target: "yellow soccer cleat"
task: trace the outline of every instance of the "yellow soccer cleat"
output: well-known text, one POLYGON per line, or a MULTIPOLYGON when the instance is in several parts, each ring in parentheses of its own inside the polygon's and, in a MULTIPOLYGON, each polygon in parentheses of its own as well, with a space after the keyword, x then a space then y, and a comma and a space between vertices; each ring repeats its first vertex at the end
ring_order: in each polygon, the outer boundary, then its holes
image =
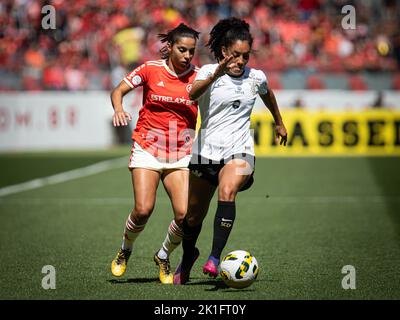
POLYGON ((154 256, 154 261, 159 268, 159 278, 161 283, 164 284, 173 284, 173 275, 170 270, 170 264, 169 259, 160 259, 156 253, 154 256))
POLYGON ((117 255, 113 261, 112 262, 111 267, 111 271, 114 276, 118 277, 122 276, 125 272, 126 271, 127 263, 131 254, 131 251, 127 250, 120 249, 117 255))

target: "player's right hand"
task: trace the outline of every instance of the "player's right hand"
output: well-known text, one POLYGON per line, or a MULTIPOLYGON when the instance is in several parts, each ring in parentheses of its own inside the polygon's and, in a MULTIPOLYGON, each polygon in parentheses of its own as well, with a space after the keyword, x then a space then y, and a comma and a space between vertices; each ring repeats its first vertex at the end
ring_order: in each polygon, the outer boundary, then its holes
POLYGON ((219 65, 216 70, 214 74, 215 79, 216 78, 221 76, 225 74, 230 67, 230 63, 234 57, 232 56, 234 55, 228 55, 230 56, 225 56, 224 59, 219 62, 219 65))
POLYGON ((127 112, 123 111, 117 111, 119 112, 115 112, 113 116, 113 124, 115 127, 120 126, 125 126, 129 123, 128 122, 127 120, 131 121, 132 120, 132 116, 127 112))

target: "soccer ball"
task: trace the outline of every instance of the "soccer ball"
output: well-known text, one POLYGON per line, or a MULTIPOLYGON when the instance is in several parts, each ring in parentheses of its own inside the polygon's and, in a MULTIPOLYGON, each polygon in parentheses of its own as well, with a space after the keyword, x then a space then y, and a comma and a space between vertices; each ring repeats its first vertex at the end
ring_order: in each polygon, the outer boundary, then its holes
POLYGON ((227 254, 222 260, 220 264, 220 274, 223 280, 227 286, 238 289, 245 288, 249 286, 254 282, 258 275, 259 269, 257 261, 255 257, 251 255, 248 251, 240 250, 236 250, 227 254))

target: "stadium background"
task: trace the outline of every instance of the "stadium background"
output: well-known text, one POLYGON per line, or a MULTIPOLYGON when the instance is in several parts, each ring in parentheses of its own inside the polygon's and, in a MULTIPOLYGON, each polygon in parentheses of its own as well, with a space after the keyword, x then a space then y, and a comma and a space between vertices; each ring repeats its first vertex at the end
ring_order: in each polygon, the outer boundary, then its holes
MULTIPOLYGON (((41 1, 7 0, 0 4, 1 37, 0 44, 0 218, 2 229, 0 236, 0 299, 399 299, 400 221, 400 46, 399 23, 400 5, 398 1, 284 0, 239 1, 232 0, 160 1, 41 1), (249 22, 255 39, 250 65, 264 71, 279 103, 289 134, 289 145, 285 148, 273 146, 271 116, 258 100, 252 120, 257 152, 256 183, 251 190, 239 196, 237 222, 226 250, 249 249, 258 259, 261 269, 260 278, 249 290, 237 291, 224 288, 220 280, 210 281, 199 270, 211 243, 212 220, 216 205, 211 206, 199 243, 201 255, 194 271, 192 284, 183 288, 159 286, 151 257, 160 244, 171 216, 168 199, 161 187, 153 216, 139 241, 126 276, 118 281, 110 276, 109 265, 120 242, 122 224, 133 204, 129 173, 125 168, 129 155, 130 128, 114 130, 111 124, 112 109, 108 94, 128 71, 145 61, 159 58, 157 34, 173 27, 183 21, 201 32, 194 63, 200 65, 214 61, 204 46, 211 28, 221 17, 238 16, 249 22), (344 265, 353 265, 357 273, 357 289, 344 290, 341 284, 344 265), (44 265, 54 265, 57 276, 56 290, 42 288, 44 265), (352 5, 356 12, 355 29, 344 30, 342 7, 352 5), (41 11, 47 5, 52 5, 56 15, 56 29, 43 29, 42 21, 50 11, 41 11)), ((135 91, 125 98, 126 109, 136 115, 140 107, 141 93, 135 91)), ((171 261, 174 267, 177 263, 182 249, 177 249, 171 261)))

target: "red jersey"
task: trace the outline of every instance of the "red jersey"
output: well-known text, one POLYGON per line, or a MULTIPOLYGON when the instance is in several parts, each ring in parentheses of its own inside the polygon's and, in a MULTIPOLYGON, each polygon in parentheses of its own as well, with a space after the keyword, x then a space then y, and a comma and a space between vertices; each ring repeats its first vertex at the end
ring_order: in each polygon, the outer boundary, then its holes
POLYGON ((189 69, 178 75, 169 68, 165 60, 159 60, 155 61, 148 61, 138 67, 127 75, 124 80, 131 88, 135 88, 139 86, 143 86, 143 106, 139 112, 139 117, 135 128, 132 135, 132 139, 138 143, 141 147, 152 154, 156 157, 176 161, 186 155, 191 153, 192 142, 196 125, 198 107, 196 101, 190 100, 189 95, 190 89, 198 70, 195 66, 191 65, 189 69))

